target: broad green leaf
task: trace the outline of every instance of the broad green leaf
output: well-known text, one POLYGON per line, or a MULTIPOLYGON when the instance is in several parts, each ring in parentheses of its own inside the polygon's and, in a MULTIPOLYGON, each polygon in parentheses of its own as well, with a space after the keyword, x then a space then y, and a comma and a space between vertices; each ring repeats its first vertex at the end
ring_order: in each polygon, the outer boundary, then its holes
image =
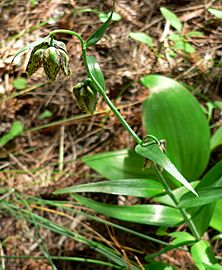
POLYGON ((14 60, 17 56, 25 51, 34 47, 37 46, 42 43, 47 39, 49 38, 47 37, 43 38, 40 38, 38 39, 34 42, 33 42, 22 48, 15 54, 12 60, 11 64, 11 66, 14 60))
MULTIPOLYGON (((88 38, 86 42, 86 46, 89 47, 97 43, 102 37, 109 26, 112 20, 113 11, 112 11, 109 17, 102 26, 101 26, 88 38)), ((114 0, 113 3, 113 7, 114 9, 115 2, 114 0)))
POLYGON ((105 93, 105 80, 102 72, 99 65, 96 60, 94 56, 87 56, 86 58, 86 62, 90 73, 93 78, 94 76, 94 78, 99 84, 105 93))
POLYGON ((105 177, 112 180, 125 179, 143 179, 147 178, 152 179, 156 179, 156 175, 154 170, 149 169, 143 170, 144 162, 144 158, 143 158, 137 154, 132 150, 125 149, 125 150, 114 151, 112 152, 107 152, 86 157, 82 159, 87 165, 105 177))
MULTIPOLYGON (((103 24, 107 19, 108 21, 110 14, 111 16, 111 12, 107 13, 105 13, 101 12, 100 14, 99 12, 99 19, 103 24)), ((123 17, 119 14, 115 12, 114 11, 112 17, 111 21, 120 21, 122 18, 123 17)))
POLYGON ((148 47, 153 48, 153 39, 148 35, 144 33, 140 32, 132 32, 128 35, 135 40, 140 42, 146 44, 148 47))
POLYGON ((191 253, 197 267, 201 270, 206 270, 205 265, 212 265, 216 264, 216 260, 212 248, 209 243, 205 240, 201 240, 195 244, 191 247, 191 253))
POLYGON ((130 222, 159 226, 167 226, 172 227, 177 225, 184 220, 183 218, 178 210, 167 206, 146 204, 142 205, 124 206, 118 206, 97 202, 93 200, 82 197, 78 195, 72 195, 73 198, 82 204, 106 216, 111 217, 130 222))
POLYGON ((24 78, 18 78, 14 80, 13 81, 13 86, 18 90, 22 90, 26 88, 27 84, 27 80, 24 78))
POLYGON ((153 180, 143 179, 124 179, 120 180, 106 181, 101 182, 91 183, 87 184, 77 185, 59 190, 53 193, 56 194, 70 193, 89 192, 97 192, 117 195, 132 196, 148 198, 150 198, 156 195, 160 194, 164 192, 163 189, 162 185, 158 182, 153 180))
POLYGON ((7 133, 1 137, 0 138, 0 145, 2 146, 6 145, 9 141, 22 134, 23 130, 23 126, 22 122, 18 121, 14 121, 16 122, 13 122, 11 128, 8 133, 7 133))
POLYGON ((185 194, 181 199, 178 206, 182 208, 190 208, 197 207, 208 204, 217 200, 222 199, 222 187, 211 187, 207 188, 206 187, 202 188, 196 189, 197 193, 198 193, 199 197, 194 196, 193 194, 189 192, 190 193, 185 194))
POLYGON ((145 270, 175 270, 177 269, 172 266, 168 264, 161 262, 154 262, 148 265, 145 265, 145 270))
POLYGON ((160 166, 164 169, 171 175, 175 178, 183 185, 188 189, 194 193, 196 196, 197 194, 193 188, 190 184, 181 174, 174 165, 169 159, 159 148, 156 144, 154 144, 147 146, 137 145, 135 149, 137 153, 146 158, 152 161, 160 166))
POLYGON ((183 26, 180 20, 175 13, 174 13, 168 9, 163 7, 161 7, 160 10, 164 18, 179 32, 183 32, 182 31, 183 26))
POLYGON ((150 96, 144 101, 143 108, 143 124, 146 130, 147 134, 153 134, 159 139, 166 139, 166 154, 172 162, 185 178, 189 180, 197 180, 206 168, 210 154, 210 132, 207 120, 197 100, 183 85, 172 79, 159 75, 147 75, 141 79, 142 84, 150 89, 150 96))
POLYGON ((187 36, 190 37, 200 37, 204 36, 204 33, 199 31, 191 31, 187 33, 187 36))
POLYGON ((194 47, 189 43, 184 41, 177 41, 176 43, 175 41, 174 48, 177 50, 181 50, 187 53, 190 53, 191 54, 195 52, 196 51, 194 47))
POLYGON ((214 149, 222 144, 222 126, 219 127, 219 128, 214 134, 211 139, 211 151, 215 150, 214 149))
POLYGON ((212 9, 214 8, 209 8, 208 11, 216 17, 220 19, 222 19, 222 10, 212 9))

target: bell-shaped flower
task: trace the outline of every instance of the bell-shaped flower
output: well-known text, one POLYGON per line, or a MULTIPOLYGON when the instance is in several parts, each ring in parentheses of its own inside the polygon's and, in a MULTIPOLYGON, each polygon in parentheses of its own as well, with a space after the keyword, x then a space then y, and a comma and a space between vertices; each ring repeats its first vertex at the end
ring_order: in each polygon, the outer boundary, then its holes
POLYGON ((73 93, 76 99, 78 107, 83 111, 87 113, 93 114, 96 108, 96 107, 98 100, 98 94, 96 90, 87 83, 83 82, 84 83, 78 83, 73 89, 73 93))
POLYGON ((54 81, 57 77, 61 68, 65 76, 69 76, 70 74, 69 58, 67 52, 66 47, 64 43, 60 41, 53 40, 52 45, 50 39, 50 38, 46 41, 45 41, 33 48, 26 70, 26 71, 29 77, 30 76, 34 73, 42 66, 43 66, 45 72, 48 78, 52 81, 54 81))

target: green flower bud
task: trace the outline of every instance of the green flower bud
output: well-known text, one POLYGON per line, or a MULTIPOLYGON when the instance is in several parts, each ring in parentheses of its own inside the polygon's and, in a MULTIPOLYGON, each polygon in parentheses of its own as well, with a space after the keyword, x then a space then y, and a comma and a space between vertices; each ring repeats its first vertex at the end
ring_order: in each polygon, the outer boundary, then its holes
POLYGON ((53 40, 53 44, 51 44, 51 40, 50 38, 46 41, 45 41, 37 46, 32 50, 31 54, 26 70, 26 71, 29 77, 30 76, 34 73, 35 73, 42 65, 47 76, 50 80, 54 81, 58 75, 58 74, 61 68, 65 76, 69 76, 70 74, 69 58, 67 52, 66 47, 64 43, 59 41, 53 40))
POLYGON ((87 113, 93 114, 96 108, 97 103, 98 99, 98 95, 96 91, 88 85, 87 85, 83 83, 78 83, 73 89, 73 93, 77 101, 77 104, 80 109, 87 113))

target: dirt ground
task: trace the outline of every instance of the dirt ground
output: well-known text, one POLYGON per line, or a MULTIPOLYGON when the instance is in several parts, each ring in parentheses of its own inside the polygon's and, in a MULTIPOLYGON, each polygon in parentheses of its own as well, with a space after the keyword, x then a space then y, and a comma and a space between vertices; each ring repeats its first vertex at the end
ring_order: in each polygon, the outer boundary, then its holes
MULTIPOLYGON (((18 56, 10 68, 10 64, 15 53, 24 46, 40 37, 45 37, 53 29, 68 29, 78 32, 86 40, 101 23, 98 18, 98 14, 88 9, 92 9, 101 12, 108 12, 112 6, 112 0, 101 1, 49 0, 30 1, 0 0, 0 136, 8 132, 13 121, 18 120, 24 124, 24 133, 10 142, 5 146, 0 148, 0 187, 13 188, 22 194, 27 194, 47 199, 53 198, 52 192, 59 188, 95 180, 98 176, 80 161, 81 156, 111 150, 130 148, 134 146, 133 140, 113 115, 107 112, 107 105, 100 98, 95 116, 85 116, 78 107, 71 93, 72 87, 86 77, 81 58, 81 46, 76 38, 65 35, 56 35, 56 39, 65 42, 70 56, 71 75, 68 79, 61 74, 55 82, 50 83, 41 69, 28 79, 25 70, 30 55, 30 51, 18 56), (27 86, 19 91, 12 82, 21 77, 27 79, 27 86), (43 119, 39 117, 44 111, 50 111, 50 116, 43 119)), ((141 125, 141 103, 147 98, 148 92, 139 82, 140 77, 146 74, 163 74, 195 87, 196 93, 205 95, 211 99, 221 100, 221 83, 222 29, 221 22, 207 12, 208 7, 222 7, 222 1, 198 0, 158 0, 154 1, 146 0, 117 0, 115 10, 121 17, 121 21, 113 22, 101 41, 90 49, 90 53, 96 57, 105 75, 107 92, 128 122, 139 135, 144 135, 141 125), (204 36, 192 38, 190 42, 196 49, 196 53, 188 55, 181 52, 169 61, 163 47, 163 35, 166 23, 159 10, 163 5, 176 13, 184 24, 184 31, 202 31, 204 36), (153 37, 156 51, 166 57, 156 59, 152 50, 145 45, 129 38, 129 32, 144 32, 153 37), (216 60, 219 65, 212 65, 216 60)), ((41 254, 32 238, 33 229, 25 222, 14 219, 10 215, 0 211, 0 238, 5 247, 0 246, 0 251, 7 255, 24 255, 40 256, 41 254)), ((68 256, 83 256, 99 257, 84 246, 69 239, 65 239, 42 230, 50 254, 68 256)), ((5 261, 7 270, 51 269, 47 262, 18 259, 5 261)), ((166 254, 164 258, 182 269, 194 269, 190 258, 183 254, 166 254)), ((95 269, 90 264, 80 263, 59 263, 57 269, 95 269)), ((160 247, 150 244, 144 246, 144 252, 155 252, 160 247)), ((98 226, 93 229, 110 238, 107 228, 98 226)), ((66 224, 67 220, 59 216, 48 215, 60 224, 66 224)), ((215 110, 212 122, 216 123, 221 120, 221 114, 215 110)), ((126 234, 121 240, 121 245, 129 245, 126 234)), ((217 161, 219 153, 215 153, 212 163, 217 161)), ((142 226, 136 226, 139 231, 148 230, 142 226)), ((82 230, 81 221, 75 230, 82 230)), ((171 46, 170 41, 167 46, 171 46)))

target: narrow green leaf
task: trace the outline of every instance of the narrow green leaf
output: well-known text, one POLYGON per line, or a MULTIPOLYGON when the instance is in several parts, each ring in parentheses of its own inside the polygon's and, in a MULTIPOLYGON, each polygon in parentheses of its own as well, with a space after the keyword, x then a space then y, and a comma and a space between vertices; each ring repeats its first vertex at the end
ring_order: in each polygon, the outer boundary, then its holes
POLYGON ((153 225, 158 226, 167 226, 172 227, 177 225, 184 220, 180 213, 177 209, 166 206, 158 205, 144 205, 122 206, 118 206, 97 202, 90 199, 85 198, 78 195, 72 195, 73 198, 82 204, 104 215, 122 220, 130 222, 134 222, 136 223, 153 225))
POLYGON ((37 46, 42 43, 47 39, 49 38, 47 37, 43 38, 40 38, 38 39, 34 42, 33 42, 22 48, 15 54, 12 60, 11 64, 11 66, 14 60, 17 56, 25 51, 34 47, 37 46))
POLYGON ((208 187, 210 188, 203 187, 205 188, 200 188, 195 190, 198 192, 199 197, 193 197, 195 196, 191 193, 190 192, 184 195, 181 199, 178 206, 182 208, 190 208, 197 207, 208 204, 217 200, 222 199, 222 187, 208 187))
POLYGON ((222 10, 212 9, 214 8, 209 8, 208 11, 216 17, 220 19, 222 19, 222 10))
POLYGON ((150 198, 156 195, 160 194, 164 192, 162 186, 159 182, 153 180, 143 179, 124 179, 120 180, 107 181, 78 185, 77 185, 59 190, 53 193, 56 194, 72 193, 87 192, 97 192, 117 195, 132 196, 148 198, 150 198))
POLYGON ((152 179, 156 179, 156 175, 153 169, 143 169, 144 163, 144 158, 137 154, 132 150, 124 149, 126 150, 122 150, 116 151, 103 153, 85 157, 82 159, 88 166, 99 173, 103 176, 107 178, 112 180, 125 179, 143 179, 147 178, 152 179))
POLYGON ((153 48, 153 39, 148 35, 144 33, 140 32, 133 32, 129 33, 129 36, 135 40, 140 42, 146 44, 148 47, 153 48))
POLYGON ((215 150, 214 149, 222 144, 222 126, 219 127, 219 128, 214 134, 211 139, 211 151, 215 150))
POLYGON ((182 31, 183 26, 180 20, 175 13, 174 13, 168 9, 163 7, 161 7, 160 10, 165 19, 179 32, 183 32, 182 31))
POLYGON ((160 75, 148 75, 141 78, 142 84, 148 88, 150 95, 144 102, 143 107, 143 124, 146 130, 147 134, 153 134, 159 139, 166 139, 166 154, 172 162, 186 179, 195 180, 199 178, 206 168, 210 154, 210 131, 207 119, 195 97, 182 85, 176 81, 160 75))
POLYGON ((169 159, 159 148, 156 144, 154 144, 146 147, 140 146, 142 145, 137 145, 135 149, 137 153, 150 160, 157 164, 163 168, 170 174, 174 177, 183 185, 192 192, 196 195, 198 196, 196 192, 190 184, 181 174, 174 165, 169 159))
POLYGON ((216 261, 212 248, 209 243, 205 240, 201 240, 195 244, 191 247, 191 253, 197 267, 201 270, 206 270, 205 266, 203 265, 205 264, 211 266, 209 265, 213 265, 217 262, 216 261))
POLYGON ((94 56, 87 56, 86 58, 86 62, 89 69, 89 71, 92 77, 94 77, 97 82, 98 82, 101 87, 102 87, 103 91, 105 91, 105 80, 102 72, 99 65, 94 56))
MULTIPOLYGON (((86 42, 86 46, 89 47, 97 43, 102 37, 109 26, 112 20, 113 10, 112 11, 109 17, 102 26, 98 27, 100 28, 98 29, 88 38, 86 42)), ((113 1, 113 8, 114 10, 115 1, 113 1)))

